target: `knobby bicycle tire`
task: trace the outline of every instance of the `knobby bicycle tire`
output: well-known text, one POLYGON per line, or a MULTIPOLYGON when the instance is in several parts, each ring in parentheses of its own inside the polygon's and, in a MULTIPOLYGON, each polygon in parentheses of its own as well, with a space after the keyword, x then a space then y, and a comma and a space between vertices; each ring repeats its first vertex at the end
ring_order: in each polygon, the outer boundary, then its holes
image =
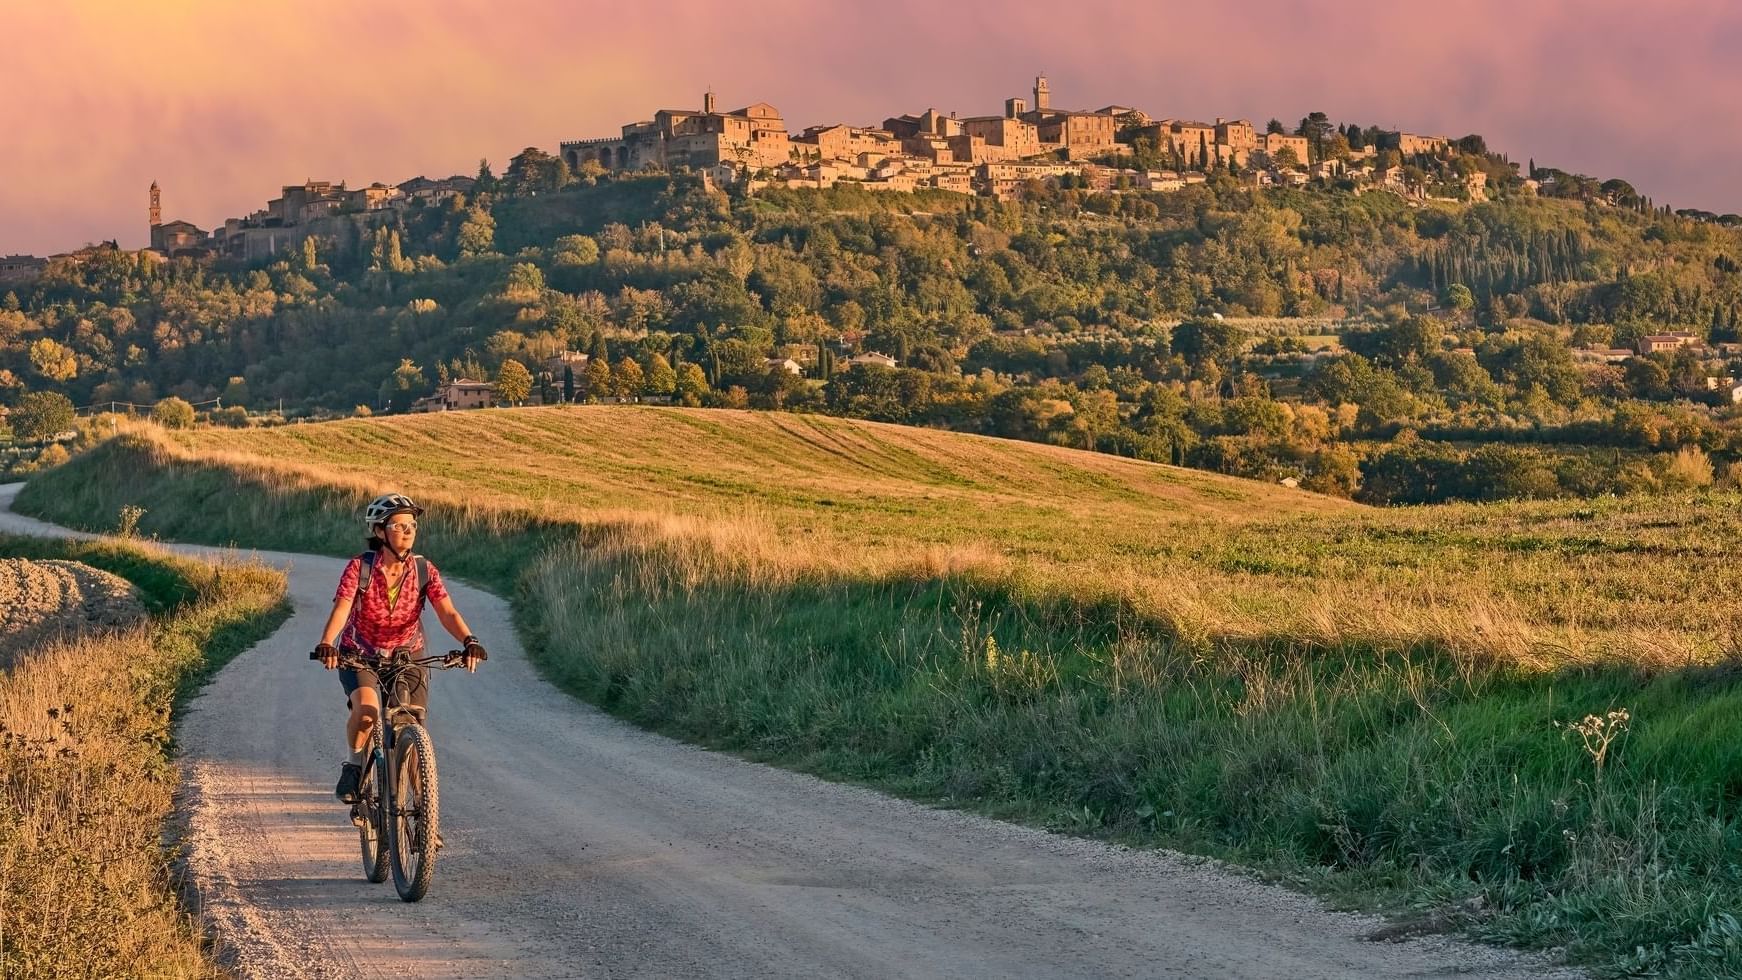
POLYGON ((389 875, 389 849, 386 837, 386 823, 387 801, 382 790, 383 755, 378 725, 376 732, 372 734, 369 755, 365 760, 363 777, 360 783, 358 804, 363 820, 359 827, 360 846, 365 876, 369 882, 378 884, 386 881, 389 875))
POLYGON ((392 873, 399 896, 406 902, 416 902, 426 895, 433 876, 439 820, 439 788, 432 740, 424 728, 414 722, 395 731, 392 768, 393 780, 389 826, 392 873))

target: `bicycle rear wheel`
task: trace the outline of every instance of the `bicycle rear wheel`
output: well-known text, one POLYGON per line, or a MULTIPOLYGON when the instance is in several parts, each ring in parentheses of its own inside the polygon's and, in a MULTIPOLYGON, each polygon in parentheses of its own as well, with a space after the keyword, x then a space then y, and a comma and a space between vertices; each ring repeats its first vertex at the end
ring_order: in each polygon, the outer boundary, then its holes
POLYGON ((380 758, 378 738, 365 762, 364 774, 359 788, 359 802, 353 806, 353 819, 358 827, 362 860, 366 878, 370 883, 383 883, 389 875, 389 850, 385 835, 386 803, 382 792, 381 771, 384 767, 378 764, 380 758))
POLYGON ((414 902, 425 896, 433 877, 439 817, 439 793, 433 744, 427 731, 415 722, 398 729, 395 734, 392 771, 393 781, 388 827, 391 838, 391 866, 396 889, 403 901, 414 902))

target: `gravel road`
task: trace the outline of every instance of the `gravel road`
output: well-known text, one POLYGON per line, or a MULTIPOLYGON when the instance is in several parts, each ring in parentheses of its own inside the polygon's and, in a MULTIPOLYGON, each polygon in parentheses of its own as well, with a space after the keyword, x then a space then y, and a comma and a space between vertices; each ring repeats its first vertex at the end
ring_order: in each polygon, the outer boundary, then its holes
MULTIPOLYGON (((280 632, 228 665, 192 704, 180 728, 188 866, 205 914, 239 974, 251 977, 1287 977, 1539 977, 1554 973, 1538 960, 1440 937, 1397 943, 1370 942, 1377 920, 1327 911, 1313 900, 1216 865, 1163 852, 1127 850, 924 807, 701 750, 622 724, 560 693, 539 679, 514 640, 506 602, 450 581, 457 604, 493 653, 479 674, 436 673, 430 718, 441 765, 444 849, 429 898, 412 906, 362 879, 354 830, 330 793, 338 768, 344 706, 337 677, 305 659, 327 611, 342 564, 327 558, 262 552, 264 560, 288 566, 296 613, 280 632)), ((8 512, 15 488, 0 488, 0 530, 56 531, 8 512)))

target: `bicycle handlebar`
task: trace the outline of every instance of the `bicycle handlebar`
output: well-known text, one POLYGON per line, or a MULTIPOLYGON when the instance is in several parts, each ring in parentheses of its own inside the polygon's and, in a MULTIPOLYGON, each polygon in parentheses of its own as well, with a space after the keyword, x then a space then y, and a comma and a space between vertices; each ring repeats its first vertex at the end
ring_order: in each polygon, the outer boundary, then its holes
MULTIPOLYGON (((383 658, 367 658, 341 652, 337 662, 338 667, 373 670, 385 666, 428 666, 437 669, 448 669, 463 666, 466 659, 465 650, 458 650, 414 659, 408 652, 396 651, 383 658)), ((318 651, 310 651, 309 660, 318 661, 322 659, 318 651)))

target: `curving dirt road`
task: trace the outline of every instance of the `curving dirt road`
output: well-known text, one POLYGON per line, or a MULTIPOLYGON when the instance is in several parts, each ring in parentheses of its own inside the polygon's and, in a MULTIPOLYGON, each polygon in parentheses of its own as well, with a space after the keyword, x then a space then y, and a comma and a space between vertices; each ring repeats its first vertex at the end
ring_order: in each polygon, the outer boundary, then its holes
MULTIPOLYGON (((296 614, 280 632, 231 663, 192 705, 180 728, 189 870, 211 925, 241 975, 257 977, 1288 977, 1536 977, 1550 974, 1540 961, 1440 938, 1398 944, 1367 942, 1376 920, 1326 911, 1314 901, 1216 866, 1163 852, 1136 852, 928 808, 701 750, 622 724, 558 692, 539 679, 513 640, 506 602, 451 582, 459 607, 493 652, 478 675, 435 674, 431 713, 441 766, 444 849, 430 897, 413 906, 361 878, 354 830, 330 793, 339 760, 343 705, 338 680, 305 659, 327 611, 341 563, 328 558, 262 553, 267 561, 288 565, 296 614)), ((8 512, 16 487, 0 487, 0 529, 63 533, 8 512)))

